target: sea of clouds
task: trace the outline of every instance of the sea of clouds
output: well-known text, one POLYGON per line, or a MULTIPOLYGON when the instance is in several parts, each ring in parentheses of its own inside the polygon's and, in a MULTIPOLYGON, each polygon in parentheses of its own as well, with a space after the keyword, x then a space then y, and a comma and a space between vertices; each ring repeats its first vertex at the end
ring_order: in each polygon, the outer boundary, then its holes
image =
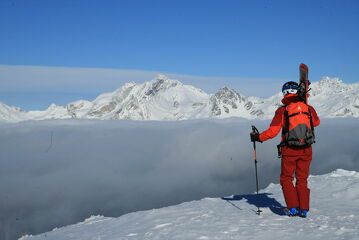
MULTIPOLYGON (((167 121, 138 121, 64 120, 33 121, 14 124, 0 124, 0 239, 13 239, 25 234, 35 234, 48 231, 54 228, 78 222, 92 215, 118 216, 130 212, 161 207, 206 197, 220 197, 235 194, 255 193, 255 177, 253 155, 253 146, 248 137, 253 123, 262 131, 268 127, 270 121, 251 121, 235 118, 223 120, 167 121)), ((359 150, 358 146, 359 128, 359 119, 344 118, 346 119, 322 119, 322 123, 316 130, 317 142, 314 146, 314 157, 311 168, 311 174, 323 174, 339 168, 359 171, 359 150)), ((277 157, 278 138, 264 143, 257 143, 258 168, 260 188, 265 188, 270 182, 279 183, 280 161, 277 157)))

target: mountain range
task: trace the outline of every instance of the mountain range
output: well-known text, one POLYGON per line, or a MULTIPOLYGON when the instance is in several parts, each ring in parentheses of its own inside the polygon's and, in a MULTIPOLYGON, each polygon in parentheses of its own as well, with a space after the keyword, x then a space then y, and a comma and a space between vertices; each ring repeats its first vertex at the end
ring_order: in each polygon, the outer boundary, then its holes
MULTIPOLYGON (((152 80, 138 85, 133 82, 127 83, 113 92, 101 94, 94 101, 80 100, 68 104, 64 106, 50 105, 48 109, 41 111, 25 111, 17 107, 12 107, 0 102, 0 121, 7 122, 16 122, 30 120, 59 119, 77 118, 84 119, 101 119, 162 120, 185 120, 194 119, 240 117, 247 119, 271 119, 275 111, 281 104, 282 93, 278 93, 268 98, 247 97, 233 89, 226 87, 221 88, 214 94, 209 94, 193 86, 184 84, 177 80, 171 79, 164 74, 160 74, 152 80)), ((320 117, 324 118, 345 117, 359 117, 359 83, 347 84, 337 78, 324 77, 321 81, 311 83, 310 104, 315 107, 320 117)))

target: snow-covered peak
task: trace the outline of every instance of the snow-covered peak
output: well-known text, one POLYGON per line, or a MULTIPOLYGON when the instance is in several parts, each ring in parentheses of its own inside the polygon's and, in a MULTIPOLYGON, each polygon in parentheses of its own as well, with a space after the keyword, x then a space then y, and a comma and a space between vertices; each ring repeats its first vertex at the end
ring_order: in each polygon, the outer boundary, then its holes
POLYGON ((319 82, 315 82, 309 87, 312 88, 312 95, 316 95, 321 94, 327 95, 332 94, 339 93, 347 91, 351 89, 351 84, 344 84, 342 80, 338 78, 334 78, 324 77, 319 82))
POLYGON ((155 78, 148 82, 151 84, 149 85, 156 86, 171 87, 179 85, 183 85, 180 81, 173 79, 169 78, 167 75, 160 73, 155 78))
POLYGON ((358 83, 350 84, 345 84, 342 80, 338 78, 334 78, 324 77, 321 81, 312 83, 310 86, 311 90, 309 93, 310 95, 309 101, 317 110, 320 116, 331 117, 344 117, 346 116, 359 117, 359 87, 358 83))
POLYGON ((329 86, 342 85, 344 84, 342 80, 336 77, 335 78, 331 78, 327 76, 323 77, 319 82, 318 81, 319 85, 327 85, 329 86))
POLYGON ((166 74, 160 73, 153 79, 156 80, 171 81, 175 81, 177 80, 173 80, 169 78, 166 74))
POLYGON ((158 74, 154 79, 148 82, 148 84, 145 84, 146 88, 146 92, 144 93, 148 96, 150 95, 154 96, 157 92, 165 90, 170 88, 175 87, 178 85, 182 86, 183 84, 177 80, 170 79, 169 77, 164 74, 158 74))
POLYGON ((5 104, 2 102, 0 102, 0 110, 3 109, 3 110, 5 109, 14 110, 20 112, 24 112, 24 110, 18 107, 13 106, 9 106, 5 104))
POLYGON ((25 120, 24 115, 24 111, 21 109, 17 107, 9 106, 1 102, 0 103, 0 121, 9 122, 16 122, 25 120))
POLYGON ((71 116, 69 115, 67 110, 66 107, 60 106, 55 105, 57 104, 51 104, 46 110, 42 111, 32 111, 26 112, 24 113, 25 117, 25 119, 37 120, 52 119, 64 119, 71 118, 71 116))
POLYGON ((262 113, 257 112, 254 103, 248 100, 248 99, 237 92, 235 90, 228 87, 222 87, 216 94, 212 95, 210 99, 212 103, 212 115, 223 118, 228 117, 242 117, 250 119, 254 118, 262 113))
POLYGON ((222 99, 223 101, 230 100, 235 100, 244 101, 245 99, 245 97, 240 94, 233 89, 226 86, 221 88, 220 88, 215 95, 218 99, 222 99))
POLYGON ((47 109, 46 111, 50 111, 56 109, 58 106, 56 104, 52 103, 47 109))

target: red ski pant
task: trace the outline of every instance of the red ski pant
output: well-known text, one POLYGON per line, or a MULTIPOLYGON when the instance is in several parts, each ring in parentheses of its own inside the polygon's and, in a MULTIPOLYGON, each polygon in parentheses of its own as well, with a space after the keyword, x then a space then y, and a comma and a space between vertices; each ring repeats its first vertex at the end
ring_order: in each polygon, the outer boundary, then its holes
POLYGON ((280 182, 284 196, 287 208, 298 207, 304 210, 309 210, 310 194, 310 190, 307 186, 307 179, 309 175, 309 170, 312 159, 312 148, 298 149, 290 149, 285 146, 282 152, 281 171, 280 182), (293 184, 294 176, 296 180, 295 185, 293 184))

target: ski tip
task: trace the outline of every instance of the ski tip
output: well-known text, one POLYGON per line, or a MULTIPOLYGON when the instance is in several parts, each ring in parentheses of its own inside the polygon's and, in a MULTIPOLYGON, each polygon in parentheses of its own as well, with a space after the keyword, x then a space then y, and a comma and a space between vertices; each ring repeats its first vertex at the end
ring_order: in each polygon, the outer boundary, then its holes
POLYGON ((306 64, 302 63, 300 64, 300 68, 304 68, 304 69, 308 70, 308 66, 306 64))

